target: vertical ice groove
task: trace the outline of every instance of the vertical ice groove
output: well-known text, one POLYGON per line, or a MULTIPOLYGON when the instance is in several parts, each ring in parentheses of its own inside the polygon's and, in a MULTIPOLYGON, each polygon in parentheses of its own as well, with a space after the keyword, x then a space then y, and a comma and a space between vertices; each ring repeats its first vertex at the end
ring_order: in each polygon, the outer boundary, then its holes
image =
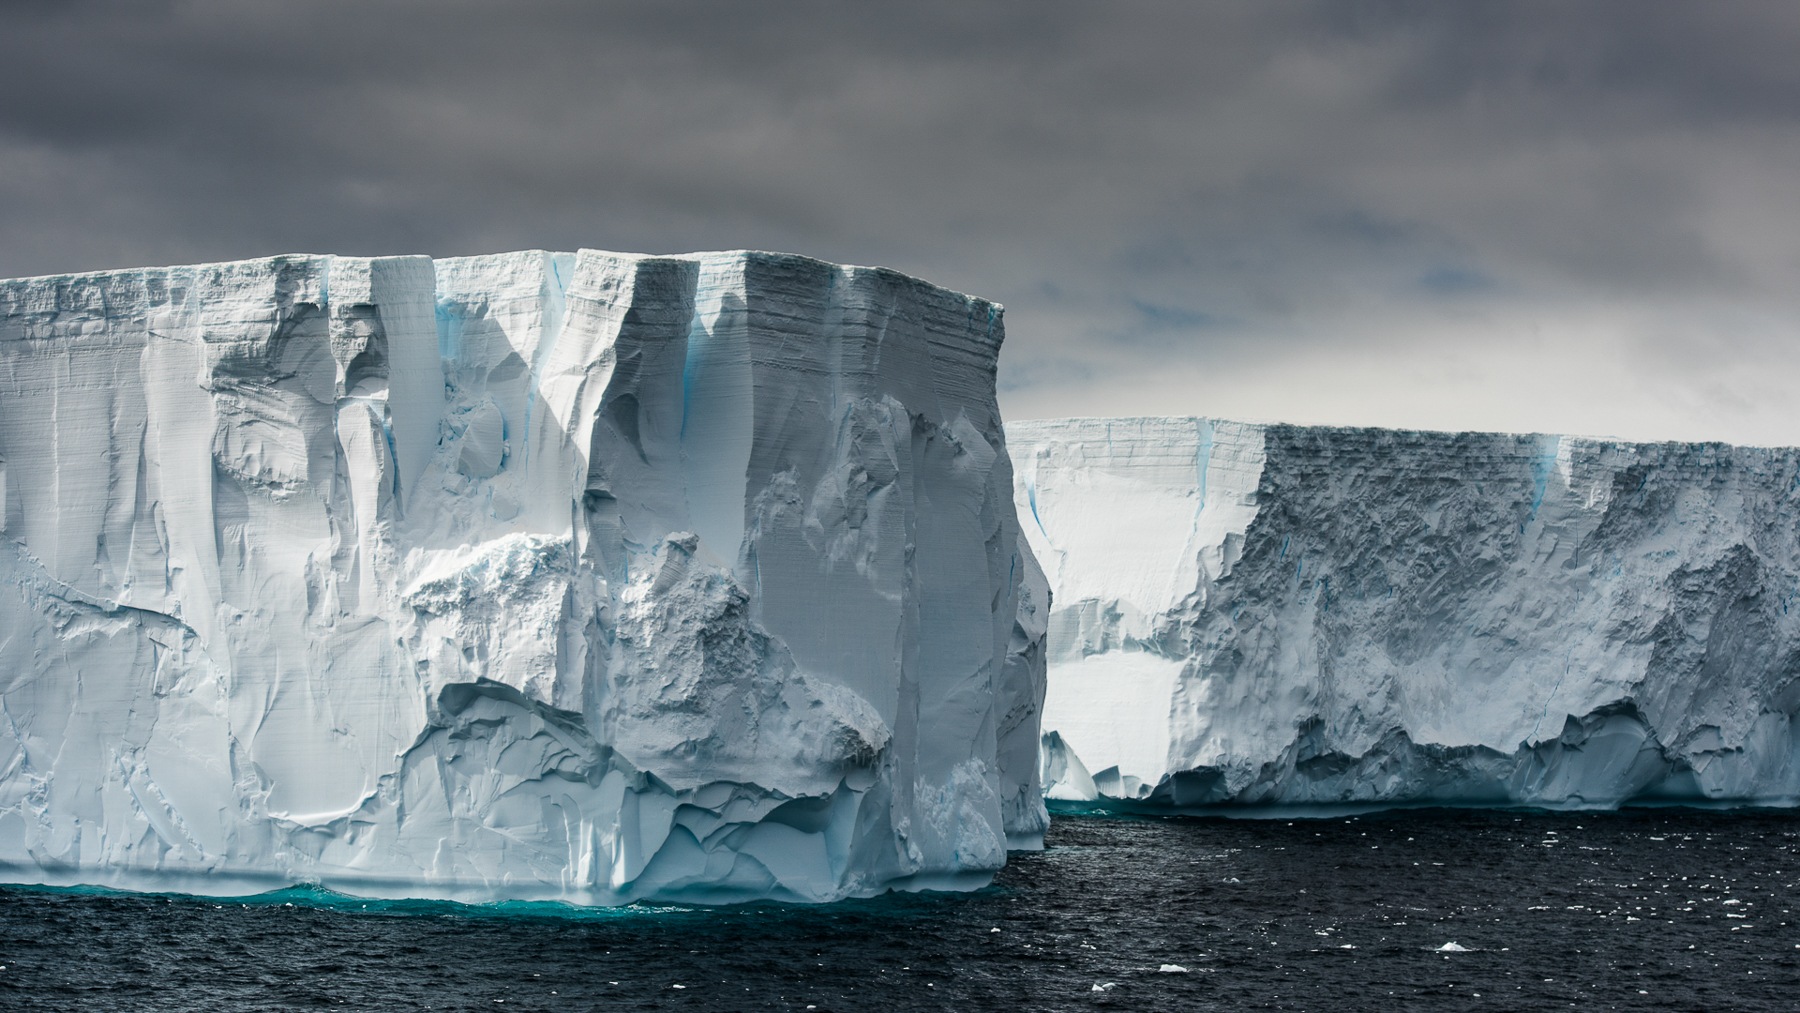
POLYGON ((1048 532, 1039 513, 1038 508, 1035 480, 1035 465, 1033 475, 1025 479, 1025 488, 1027 492, 1028 504, 1034 522, 1039 532, 1048 540, 1048 532))
MULTIPOLYGON (((1194 467, 1195 472, 1194 507, 1189 535, 1183 549, 1183 555, 1198 558, 1202 536, 1201 520, 1207 506, 1208 476, 1214 444, 1214 427, 1210 420, 1196 418, 1194 422, 1195 434, 1194 467)), ((1186 588, 1171 588, 1173 594, 1185 593, 1186 588)), ((1199 564, 1204 568, 1205 563, 1202 559, 1199 564)))
POLYGON ((1536 520, 1543 503, 1551 474, 1562 471, 1559 465, 1561 438, 1554 436, 1539 436, 1536 440, 1537 448, 1533 463, 1533 493, 1527 520, 1536 520))
MULTIPOLYGON (((541 389, 545 364, 553 355, 561 337, 567 313, 566 272, 573 268, 573 254, 542 253, 541 333, 531 356, 530 392, 535 395, 541 389)), ((532 416, 538 399, 533 395, 525 401, 523 430, 521 436, 522 454, 528 462, 532 443, 532 416)))
POLYGON ((1018 526, 992 380, 1002 332, 998 307, 886 271, 752 252, 647 257, 591 251, 454 258, 321 256, 0 282, 0 338, 0 367, 16 394, 0 401, 0 499, 12 550, 0 560, 0 739, 22 759, 0 766, 0 866, 24 879, 233 894, 299 878, 352 892, 593 902, 823 900, 903 887, 976 885, 1044 829, 1036 756, 1048 593, 1018 526))

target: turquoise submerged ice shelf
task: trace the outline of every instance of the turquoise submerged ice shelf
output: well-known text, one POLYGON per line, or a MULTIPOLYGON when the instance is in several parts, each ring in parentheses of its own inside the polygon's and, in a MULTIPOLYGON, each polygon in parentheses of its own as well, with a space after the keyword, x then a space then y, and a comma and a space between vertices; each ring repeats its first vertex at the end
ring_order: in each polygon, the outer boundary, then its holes
POLYGON ((1053 587, 1043 775, 1051 798, 1210 807, 1394 804, 1516 804, 1606 808, 1635 800, 1790 805, 1800 800, 1800 450, 1701 444, 1638 444, 1560 437, 1257 425, 1189 418, 1035 420, 1008 425, 1023 527, 1053 587))
POLYGON ((889 272, 751 252, 652 258, 587 251, 446 259, 313 256, 0 282, 0 493, 4 499, 0 637, 0 872, 6 880, 232 894, 300 881, 359 895, 574 902, 824 900, 915 886, 975 886, 1045 828, 1036 764, 1047 592, 1017 526, 994 389, 999 307, 889 272))

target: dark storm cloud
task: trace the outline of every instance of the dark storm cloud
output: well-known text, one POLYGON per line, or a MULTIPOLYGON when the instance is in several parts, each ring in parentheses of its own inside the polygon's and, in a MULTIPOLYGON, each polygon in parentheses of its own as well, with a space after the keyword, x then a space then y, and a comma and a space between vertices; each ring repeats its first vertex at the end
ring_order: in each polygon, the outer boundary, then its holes
POLYGON ((1800 364, 1792 277, 1800 262, 1793 168, 1800 160, 1800 5, 1540 3, 1017 4, 313 2, 14 3, 0 11, 0 276, 248 256, 291 250, 457 254, 526 247, 632 249, 783 248, 841 261, 884 263, 1008 303, 1011 340, 1001 379, 1013 414, 1187 411, 1395 424, 1589 429, 1795 442, 1800 418, 1771 403, 1774 377, 1800 364))

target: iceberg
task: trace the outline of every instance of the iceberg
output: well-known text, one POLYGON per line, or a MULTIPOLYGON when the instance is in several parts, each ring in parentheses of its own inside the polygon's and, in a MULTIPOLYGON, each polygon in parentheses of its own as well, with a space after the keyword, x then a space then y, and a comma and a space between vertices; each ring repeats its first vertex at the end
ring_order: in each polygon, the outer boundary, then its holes
POLYGON ((907 888, 976 886, 1046 828, 1037 761, 1048 595, 1010 504, 1011 472, 994 394, 1002 308, 894 273, 751 251, 654 257, 581 250, 457 258, 300 256, 0 282, 0 879, 225 895, 299 882, 364 896, 573 902, 827 900, 907 888))
POLYGON ((1044 787, 1052 799, 1227 810, 1446 804, 1603 808, 1633 803, 1796 805, 1800 793, 1800 450, 1519 435, 1260 425, 1196 418, 1026 420, 1009 424, 1019 517, 1054 591, 1043 736, 1044 787))

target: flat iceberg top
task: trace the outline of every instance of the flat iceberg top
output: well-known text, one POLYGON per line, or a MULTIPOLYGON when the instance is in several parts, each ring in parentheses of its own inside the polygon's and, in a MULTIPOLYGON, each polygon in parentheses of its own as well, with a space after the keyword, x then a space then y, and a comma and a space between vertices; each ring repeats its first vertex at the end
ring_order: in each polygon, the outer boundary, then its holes
POLYGON ((1359 442, 1367 444, 1402 442, 1422 444, 1453 444, 1466 441, 1528 441, 1534 444, 1546 439, 1557 439, 1573 446, 1620 449, 1653 448, 1728 448, 1782 451, 1793 447, 1732 444, 1719 441, 1630 441, 1603 436, 1501 431, 1412 429, 1381 427, 1320 425, 1265 421, 1231 420, 1204 416, 1098 416, 1010 420, 1005 426, 1010 438, 1023 441, 1052 440, 1062 443, 1128 440, 1146 442, 1179 441, 1198 426, 1235 426, 1246 430, 1300 432, 1339 439, 1347 445, 1359 442))
POLYGON ((0 866, 16 879, 230 892, 247 883, 315 882, 353 893, 566 900, 820 900, 912 886, 977 884, 1045 827, 1036 764, 1046 590, 1018 531, 993 379, 1004 328, 1000 307, 890 271, 749 251, 658 257, 585 250, 455 258, 298 256, 0 282, 0 534, 0 866))
MULTIPOLYGON (((131 279, 169 276, 202 277, 251 277, 273 273, 278 266, 300 264, 327 266, 338 260, 357 262, 429 262, 440 272, 468 276, 504 276, 546 261, 568 266, 581 257, 596 257, 625 262, 679 261, 700 264, 750 264, 804 275, 833 270, 855 275, 870 275, 968 303, 973 311, 998 318, 1005 310, 1001 304, 956 291, 887 267, 836 264, 799 254, 757 250, 703 251, 678 254, 638 254, 583 248, 577 252, 530 250, 440 258, 418 255, 362 257, 327 254, 290 253, 232 261, 117 269, 0 279, 0 289, 8 290, 14 299, 23 291, 84 284, 129 283, 131 279)), ((9 307, 3 312, 12 317, 17 311, 9 307)))
POLYGON ((1053 588, 1045 750, 1047 788, 1065 798, 1108 796, 1194 806, 1498 802, 1544 805, 1614 805, 1633 799, 1792 803, 1800 799, 1800 632, 1800 450, 1705 443, 1641 443, 1535 434, 1428 432, 1243 423, 1201 418, 1105 418, 1009 422, 1017 511, 1053 588))

